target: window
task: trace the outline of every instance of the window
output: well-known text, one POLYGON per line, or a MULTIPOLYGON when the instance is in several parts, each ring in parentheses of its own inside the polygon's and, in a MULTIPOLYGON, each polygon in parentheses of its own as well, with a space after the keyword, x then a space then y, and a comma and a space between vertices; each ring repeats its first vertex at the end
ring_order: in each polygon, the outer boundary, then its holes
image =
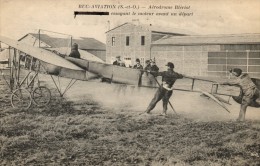
POLYGON ((132 66, 131 61, 131 57, 125 57, 124 60, 126 67, 128 67, 132 66))
POLYGON ((129 46, 130 38, 129 36, 126 36, 126 46, 129 46))
POLYGON ((115 46, 115 37, 112 37, 112 46, 115 46))
POLYGON ((145 36, 141 36, 141 45, 145 45, 145 36))

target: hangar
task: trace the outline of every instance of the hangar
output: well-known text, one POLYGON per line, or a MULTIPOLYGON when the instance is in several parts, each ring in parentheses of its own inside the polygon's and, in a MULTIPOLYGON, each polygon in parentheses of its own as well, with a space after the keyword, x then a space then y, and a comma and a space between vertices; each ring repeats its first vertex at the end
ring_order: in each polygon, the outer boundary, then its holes
POLYGON ((256 77, 260 78, 260 34, 240 34, 218 35, 198 35, 185 30, 158 26, 141 24, 139 23, 129 22, 118 26, 106 32, 106 62, 110 63, 114 60, 116 56, 121 56, 126 62, 126 64, 133 65, 136 58, 140 59, 143 66, 146 59, 155 59, 158 66, 162 69, 165 67, 166 62, 170 61, 175 64, 175 70, 182 73, 197 76, 227 76, 229 68, 240 67, 245 72, 249 73, 252 77, 256 77))

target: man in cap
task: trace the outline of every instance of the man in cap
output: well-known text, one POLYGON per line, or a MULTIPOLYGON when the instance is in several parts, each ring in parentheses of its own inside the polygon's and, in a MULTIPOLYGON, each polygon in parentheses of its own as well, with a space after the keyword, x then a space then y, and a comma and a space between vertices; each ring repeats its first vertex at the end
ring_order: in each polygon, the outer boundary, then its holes
MULTIPOLYGON (((145 71, 158 72, 159 70, 159 69, 153 60, 152 59, 150 60, 146 60, 146 67, 144 69, 145 71)), ((156 87, 157 84, 155 79, 157 78, 151 74, 150 74, 147 72, 145 72, 148 79, 147 79, 146 83, 147 85, 152 87, 156 87)))
POLYGON ((150 113, 152 109, 156 106, 156 105, 161 99, 163 102, 163 111, 162 115, 166 115, 167 107, 169 100, 172 95, 173 86, 176 80, 178 79, 182 79, 183 77, 183 75, 178 73, 174 71, 174 64, 171 62, 169 62, 165 65, 168 67, 167 71, 159 72, 149 72, 155 76, 162 76, 162 84, 158 89, 155 94, 153 99, 151 101, 145 112, 148 114, 150 113))
POLYGON ((153 71, 158 72, 159 70, 158 66, 156 65, 155 61, 151 60, 150 61, 151 67, 151 71, 153 71))
POLYGON ((132 67, 135 69, 143 69, 143 67, 140 63, 140 59, 138 57, 136 60, 136 64, 132 67))
POLYGON ((247 73, 242 73, 242 70, 239 68, 233 68, 235 69, 230 69, 230 71, 229 72, 237 78, 229 81, 220 83, 221 85, 238 86, 241 88, 242 92, 242 99, 239 116, 237 120, 240 121, 244 121, 245 119, 246 110, 249 105, 253 103, 251 102, 255 102, 260 105, 260 92, 259 90, 251 79, 247 73))
POLYGON ((120 60, 121 62, 120 57, 121 56, 116 56, 116 61, 113 62, 113 66, 114 65, 120 66, 120 60))
MULTIPOLYGON (((156 81, 153 79, 155 79, 153 75, 152 75, 147 72, 143 72, 146 74, 144 76, 146 77, 142 77, 142 81, 146 81, 146 85, 151 86, 152 86, 154 81, 156 81)), ((144 71, 152 71, 151 68, 151 63, 150 65, 151 61, 149 60, 147 60, 145 61, 146 65, 144 69, 144 71)))
MULTIPOLYGON (((150 71, 155 72, 159 72, 159 68, 158 67, 155 63, 155 61, 151 60, 150 59, 151 68, 150 66, 150 71)), ((153 77, 150 77, 151 82, 151 86, 156 87, 157 83, 156 82, 156 76, 151 76, 153 77)))
POLYGON ((150 62, 152 61, 149 60, 147 60, 145 61, 146 65, 144 69, 145 70, 151 70, 151 66, 150 62))

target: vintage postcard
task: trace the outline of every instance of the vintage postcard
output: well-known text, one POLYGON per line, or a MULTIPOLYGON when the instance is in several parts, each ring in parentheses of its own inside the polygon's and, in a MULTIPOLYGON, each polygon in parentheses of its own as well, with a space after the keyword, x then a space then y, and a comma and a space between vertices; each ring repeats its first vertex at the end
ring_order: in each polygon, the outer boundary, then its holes
POLYGON ((0 0, 0 161, 0 165, 127 165, 159 166, 166 165, 260 165, 260 12, 260 0, 243 1, 239 0, 124 0, 65 0, 61 1, 45 0, 0 0))

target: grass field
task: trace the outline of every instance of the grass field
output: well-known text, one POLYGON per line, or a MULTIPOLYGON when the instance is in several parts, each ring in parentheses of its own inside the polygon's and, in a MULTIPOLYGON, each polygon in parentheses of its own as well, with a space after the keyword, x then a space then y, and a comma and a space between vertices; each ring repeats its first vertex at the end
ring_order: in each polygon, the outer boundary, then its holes
POLYGON ((52 83, 47 83, 53 95, 50 105, 46 107, 39 107, 33 106, 27 111, 10 108, 10 93, 1 78, 0 86, 0 165, 121 165, 203 165, 260 165, 260 110, 249 108, 246 122, 235 122, 238 114, 239 105, 234 103, 230 106, 231 114, 226 112, 208 99, 203 99, 198 95, 180 92, 174 93, 171 101, 179 115, 175 115, 169 108, 167 117, 159 116, 161 109, 161 103, 153 110, 152 115, 139 115, 144 110, 153 96, 154 90, 142 90, 127 88, 125 95, 115 93, 115 85, 93 82, 79 82, 70 90, 64 98, 59 97, 52 83))

